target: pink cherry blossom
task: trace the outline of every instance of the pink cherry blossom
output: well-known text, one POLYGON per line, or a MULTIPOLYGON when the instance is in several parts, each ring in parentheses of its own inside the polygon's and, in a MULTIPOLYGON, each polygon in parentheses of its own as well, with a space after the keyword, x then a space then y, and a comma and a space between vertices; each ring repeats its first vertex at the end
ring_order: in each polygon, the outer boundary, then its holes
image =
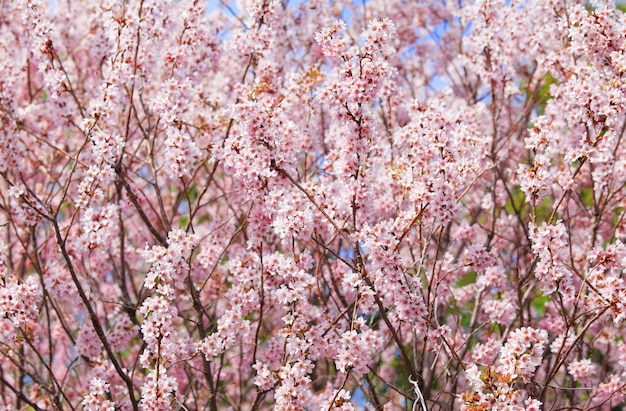
POLYGON ((626 31, 625 5, 609 0, 328 1, 68 0, 14 0, 0 5, 0 409, 109 410, 494 410, 620 409, 626 405, 626 31))

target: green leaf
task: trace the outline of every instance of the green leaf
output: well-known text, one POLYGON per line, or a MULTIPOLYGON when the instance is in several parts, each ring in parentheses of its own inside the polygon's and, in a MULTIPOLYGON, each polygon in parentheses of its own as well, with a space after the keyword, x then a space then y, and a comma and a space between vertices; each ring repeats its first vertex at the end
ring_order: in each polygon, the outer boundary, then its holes
POLYGON ((477 273, 474 271, 471 272, 463 276, 457 281, 456 286, 458 288, 471 284, 476 283, 477 273))
POLYGON ((545 313, 546 309, 546 305, 550 299, 548 296, 541 294, 531 300, 531 305, 535 310, 539 316, 540 317, 542 317, 545 313))
POLYGON ((186 216, 182 216, 179 223, 179 227, 182 228, 186 227, 187 224, 189 220, 190 219, 186 216))
POLYGON ((583 204, 587 207, 592 207, 594 201, 592 188, 586 187, 582 192, 580 195, 580 199, 583 204))
POLYGON ((548 73, 545 78, 544 82, 541 86, 537 95, 537 101, 539 102, 537 106, 537 113, 542 116, 545 112, 545 108, 548 101, 553 98, 550 94, 550 88, 552 84, 557 84, 557 80, 552 76, 548 73))
POLYGON ((495 334, 503 335, 502 334, 502 329, 499 323, 492 321, 489 325, 490 330, 495 334))
POLYGON ((505 210, 510 214, 515 214, 515 210, 520 210, 524 205, 526 201, 524 192, 522 191, 520 186, 517 185, 510 189, 512 199, 507 200, 505 206, 505 210))
POLYGON ((624 209, 625 208, 619 207, 617 207, 614 212, 614 214, 612 218, 612 227, 614 227, 614 229, 623 217, 624 209))
POLYGON ((187 195, 191 203, 193 203, 197 200, 198 194, 198 192, 195 186, 192 186, 187 189, 187 195))
POLYGON ((536 224, 539 225, 543 222, 548 222, 552 214, 551 199, 548 197, 543 200, 541 204, 537 205, 535 212, 536 212, 535 217, 536 224))
POLYGON ((471 324, 472 313, 466 310, 464 310, 460 312, 461 318, 461 326, 465 331, 469 331, 469 328, 471 324))
POLYGON ((596 363, 601 364, 604 362, 605 357, 605 353, 601 350, 597 349, 593 349, 591 353, 591 358, 592 362, 596 363))

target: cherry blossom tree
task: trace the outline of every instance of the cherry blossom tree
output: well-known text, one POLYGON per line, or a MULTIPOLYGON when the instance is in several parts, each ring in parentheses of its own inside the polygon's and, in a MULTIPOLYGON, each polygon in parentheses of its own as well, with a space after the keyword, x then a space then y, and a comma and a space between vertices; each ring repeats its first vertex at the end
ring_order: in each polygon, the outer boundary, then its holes
POLYGON ((303 1, 258 0, 206 2, 195 0, 13 0, 0 3, 0 409, 5 410, 592 410, 616 410, 626 405, 626 19, 622 5, 607 0, 303 1))

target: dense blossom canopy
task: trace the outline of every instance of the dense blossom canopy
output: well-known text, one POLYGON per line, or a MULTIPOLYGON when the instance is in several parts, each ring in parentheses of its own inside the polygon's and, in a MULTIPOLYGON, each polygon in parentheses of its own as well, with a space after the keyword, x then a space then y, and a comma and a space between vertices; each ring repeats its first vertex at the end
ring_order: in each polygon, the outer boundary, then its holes
POLYGON ((10 0, 0 7, 0 410, 480 410, 612 410, 626 405, 626 18, 619 4, 606 0, 371 0, 367 1, 221 0, 10 0))

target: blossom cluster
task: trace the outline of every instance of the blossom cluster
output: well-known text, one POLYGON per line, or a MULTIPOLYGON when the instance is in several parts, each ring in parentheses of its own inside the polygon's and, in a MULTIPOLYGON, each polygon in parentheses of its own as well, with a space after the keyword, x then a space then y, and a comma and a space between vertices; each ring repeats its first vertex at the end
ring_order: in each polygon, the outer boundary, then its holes
POLYGON ((537 368, 541 365, 544 351, 547 340, 547 332, 543 330, 538 330, 528 327, 524 327, 513 331, 500 351, 498 362, 495 366, 488 364, 485 369, 480 370, 476 363, 469 365, 465 372, 468 380, 474 389, 473 393, 466 392, 463 398, 464 402, 460 408, 464 410, 495 409, 518 410, 541 410, 541 404, 539 400, 527 396, 525 392, 516 388, 516 382, 530 383, 537 368))
POLYGON ((0 318, 8 320, 16 327, 21 327, 36 319, 39 315, 38 308, 38 301, 40 297, 40 289, 35 278, 29 277, 23 282, 13 275, 9 273, 6 267, 0 265, 0 318))
POLYGON ((15 0, 0 4, 0 405, 0 409, 141 410, 484 410, 622 409, 626 400, 626 7, 612 0, 301 1, 103 0, 15 0))

